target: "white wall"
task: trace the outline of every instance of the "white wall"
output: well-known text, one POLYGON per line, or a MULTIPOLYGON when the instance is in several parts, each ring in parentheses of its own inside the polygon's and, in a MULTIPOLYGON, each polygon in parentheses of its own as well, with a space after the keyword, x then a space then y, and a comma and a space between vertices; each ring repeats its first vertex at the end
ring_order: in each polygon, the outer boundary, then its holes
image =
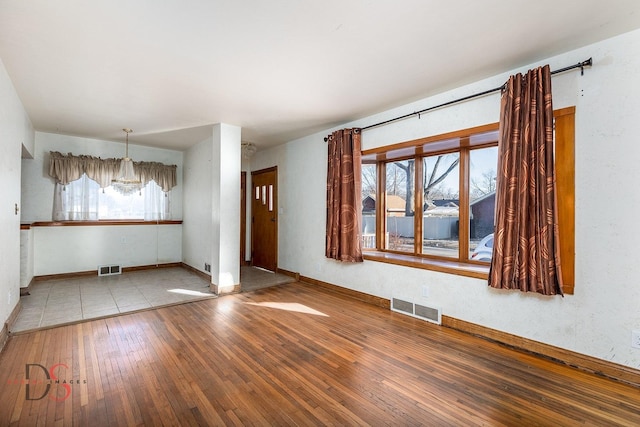
POLYGON ((188 265, 203 272, 205 262, 211 265, 212 245, 211 237, 212 233, 212 184, 213 174, 211 165, 213 150, 213 136, 188 149, 184 155, 184 204, 186 208, 184 212, 183 223, 183 241, 182 246, 183 262, 188 265))
POLYGON ((33 238, 33 232, 31 228, 22 230, 20 230, 20 287, 28 287, 34 276, 33 255, 34 251, 33 238))
MULTIPOLYGON (((213 145, 213 137, 194 145, 184 153, 184 205, 185 207, 183 229, 183 263, 204 272, 204 262, 211 264, 213 251, 211 239, 204 237, 213 235, 212 210, 212 204, 213 194, 212 190, 213 174, 212 167, 213 145)), ((251 159, 241 159, 241 170, 247 172, 247 197, 245 198, 247 213, 250 212, 251 201, 250 197, 251 187, 251 159)), ((245 260, 250 260, 250 223, 250 216, 246 225, 246 249, 245 260)))
POLYGON ((178 224, 169 225, 144 225, 32 227, 34 246, 34 275, 38 276, 97 270, 99 265, 119 265, 123 267, 145 266, 181 262, 182 258, 182 226, 178 224))
POLYGON ((15 205, 22 209, 20 192, 21 170, 21 158, 23 146, 28 150, 33 146, 34 131, 29 119, 1 60, 0 62, 0 179, 2 183, 0 217, 0 268, 0 330, 19 301, 20 275, 20 215, 15 213, 15 205))
MULTIPOLYGON (((364 126, 501 85, 511 75, 548 62, 553 70, 593 57, 594 65, 581 76, 578 70, 553 77, 554 108, 576 105, 576 293, 562 298, 490 289, 484 280, 369 261, 357 265, 342 264, 324 258, 326 149, 323 139, 331 129, 255 154, 251 164, 252 170, 278 165, 280 222, 278 267, 324 281, 385 298, 401 296, 441 307, 444 315, 634 368, 640 368, 640 350, 630 347, 632 329, 640 329, 640 265, 637 261, 637 250, 640 239, 637 216, 640 211, 640 193, 637 189, 640 173, 637 162, 640 157, 640 84, 638 80, 640 56, 631 53, 640 52, 640 31, 636 31, 515 70, 376 115, 344 126, 364 126), (426 284, 430 296, 423 299, 421 290, 426 284)), ((499 121, 499 94, 494 94, 385 126, 363 132, 363 150, 499 121)))
MULTIPOLYGON (((130 225, 124 226, 32 227, 31 236, 33 243, 33 260, 28 260, 34 271, 26 271, 22 274, 34 276, 97 270, 98 265, 118 264, 124 267, 152 265, 182 261, 182 225, 130 225)), ((64 135, 36 132, 33 159, 22 159, 22 222, 51 221, 53 197, 55 182, 48 174, 49 151, 96 156, 106 158, 123 156, 125 147, 123 143, 112 142, 64 135)), ((182 174, 183 152, 140 146, 129 143, 129 155, 136 161, 153 161, 177 165, 178 185, 171 190, 171 219, 182 219, 182 174)))

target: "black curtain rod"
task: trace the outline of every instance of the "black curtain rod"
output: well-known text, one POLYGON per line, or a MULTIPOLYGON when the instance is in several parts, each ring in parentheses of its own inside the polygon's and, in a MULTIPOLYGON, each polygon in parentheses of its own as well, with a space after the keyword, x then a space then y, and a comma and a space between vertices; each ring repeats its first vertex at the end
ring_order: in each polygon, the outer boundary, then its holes
MULTIPOLYGON (((397 121, 417 115, 419 118, 421 114, 429 111, 465 101, 500 91, 504 88, 504 84, 499 87, 484 91, 450 101, 434 106, 426 108, 422 110, 407 114, 374 124, 360 128, 362 131, 397 121)), ((552 75, 578 68, 581 68, 581 75, 584 75, 584 68, 588 66, 592 66, 592 57, 586 60, 557 70, 551 71, 552 75)))

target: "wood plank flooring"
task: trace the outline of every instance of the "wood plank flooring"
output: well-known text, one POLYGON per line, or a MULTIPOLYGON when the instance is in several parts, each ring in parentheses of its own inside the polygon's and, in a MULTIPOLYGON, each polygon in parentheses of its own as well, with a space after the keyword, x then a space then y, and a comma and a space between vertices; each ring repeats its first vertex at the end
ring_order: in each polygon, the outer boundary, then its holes
POLYGON ((0 356, 0 426, 71 425, 111 426, 162 425, 477 425, 503 426, 640 425, 640 389, 579 371, 458 332, 395 313, 306 284, 292 283, 272 288, 12 336, 0 356), (28 392, 26 381, 27 364, 29 368, 28 392))

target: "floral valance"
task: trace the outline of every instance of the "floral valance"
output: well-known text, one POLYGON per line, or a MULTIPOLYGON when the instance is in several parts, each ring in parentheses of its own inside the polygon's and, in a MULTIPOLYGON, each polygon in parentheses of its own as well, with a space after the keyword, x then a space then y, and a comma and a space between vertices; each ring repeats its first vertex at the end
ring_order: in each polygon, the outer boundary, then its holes
MULTIPOLYGON (((97 157, 83 155, 75 156, 70 153, 66 155, 51 150, 50 155, 49 175, 61 184, 65 185, 80 178, 85 172, 90 179, 95 181, 103 188, 110 186, 113 179, 118 176, 121 159, 111 158, 104 159, 97 157)), ((145 186, 152 179, 166 192, 170 191, 177 183, 177 166, 164 164, 159 162, 142 162, 134 162, 134 171, 136 175, 145 186)))

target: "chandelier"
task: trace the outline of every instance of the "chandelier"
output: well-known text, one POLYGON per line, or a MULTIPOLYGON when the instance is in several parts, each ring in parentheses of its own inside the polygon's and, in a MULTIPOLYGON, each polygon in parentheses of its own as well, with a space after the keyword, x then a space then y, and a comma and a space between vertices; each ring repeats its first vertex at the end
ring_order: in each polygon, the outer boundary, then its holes
POLYGON ((129 133, 133 132, 131 129, 125 128, 123 130, 126 134, 126 148, 125 157, 121 159, 119 171, 116 179, 112 180, 111 185, 115 190, 121 194, 126 196, 141 190, 142 184, 135 174, 132 160, 128 157, 128 137, 129 133))
POLYGON ((247 142, 241 142, 241 150, 243 158, 247 159, 251 157, 257 151, 257 147, 253 143, 247 142))

